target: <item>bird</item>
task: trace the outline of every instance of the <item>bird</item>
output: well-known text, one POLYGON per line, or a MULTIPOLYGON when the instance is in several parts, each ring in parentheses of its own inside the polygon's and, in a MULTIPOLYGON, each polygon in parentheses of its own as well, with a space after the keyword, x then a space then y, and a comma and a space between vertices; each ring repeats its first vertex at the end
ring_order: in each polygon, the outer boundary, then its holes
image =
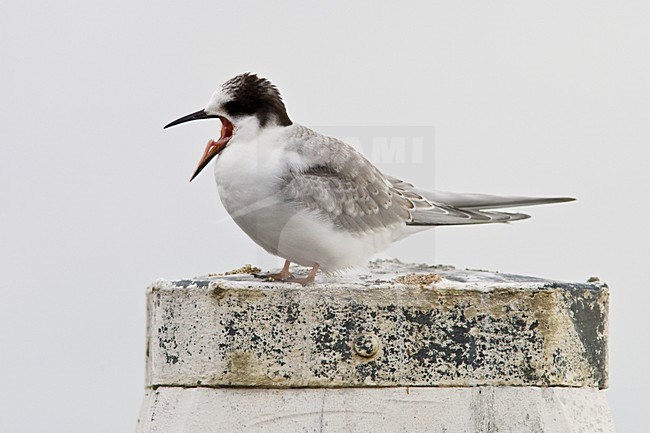
POLYGON ((504 223, 530 218, 527 214, 500 211, 496 209, 572 201, 572 197, 529 197, 447 192, 419 189, 410 183, 383 173, 353 147, 336 138, 323 135, 290 119, 278 88, 266 78, 247 72, 231 78, 215 91, 204 108, 170 122, 164 128, 202 119, 218 119, 222 122, 219 139, 209 139, 190 182, 214 159, 214 173, 221 202, 236 224, 256 243, 269 253, 286 259, 280 272, 262 275, 266 280, 312 284, 319 270, 327 274, 333 274, 362 265, 368 258, 407 236, 438 226, 504 223), (296 277, 290 271, 291 262, 312 268, 306 276, 296 277))

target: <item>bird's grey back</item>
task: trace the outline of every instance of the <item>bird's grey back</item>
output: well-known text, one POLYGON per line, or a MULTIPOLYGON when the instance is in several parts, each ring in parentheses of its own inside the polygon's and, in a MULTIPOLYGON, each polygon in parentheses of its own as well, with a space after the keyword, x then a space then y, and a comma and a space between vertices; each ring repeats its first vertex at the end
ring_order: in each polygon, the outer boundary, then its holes
POLYGON ((409 218, 407 200, 395 194, 390 183, 386 179, 381 172, 352 147, 335 138, 322 135, 301 125, 293 125, 294 130, 286 150, 296 152, 310 162, 310 166, 303 170, 290 172, 283 181, 283 193, 288 200, 318 213, 334 222, 339 228, 353 232, 369 232, 403 223, 409 218))
POLYGON ((306 127, 294 124, 287 149, 304 157, 311 164, 304 169, 292 171, 283 179, 282 193, 286 199, 299 207, 306 208, 331 221, 341 229, 356 233, 374 231, 400 224, 423 226, 478 224, 513 221, 528 218, 527 214, 490 211, 486 212, 481 209, 489 209, 564 201, 571 200, 566 198, 539 198, 494 196, 482 194, 463 194, 428 192, 416 188, 411 184, 383 174, 351 146, 335 138, 322 135, 306 127))

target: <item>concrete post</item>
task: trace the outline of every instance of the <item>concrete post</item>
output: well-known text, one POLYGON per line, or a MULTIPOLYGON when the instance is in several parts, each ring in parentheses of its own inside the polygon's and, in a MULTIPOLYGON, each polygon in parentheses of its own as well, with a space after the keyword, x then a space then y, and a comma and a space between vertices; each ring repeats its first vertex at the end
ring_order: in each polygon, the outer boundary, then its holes
POLYGON ((246 274, 223 275, 179 281, 158 280, 148 289, 147 386, 137 433, 290 432, 563 432, 614 432, 604 390, 607 386, 607 339, 608 287, 600 282, 573 284, 523 276, 385 261, 373 262, 362 275, 322 278, 319 284, 304 288, 294 284, 265 283, 246 274))

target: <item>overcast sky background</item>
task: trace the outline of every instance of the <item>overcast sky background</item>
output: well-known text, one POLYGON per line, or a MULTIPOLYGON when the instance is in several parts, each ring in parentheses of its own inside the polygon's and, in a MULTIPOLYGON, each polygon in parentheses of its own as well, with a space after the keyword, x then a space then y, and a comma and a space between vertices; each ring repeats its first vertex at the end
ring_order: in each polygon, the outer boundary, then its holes
POLYGON ((650 125, 650 6, 647 2, 559 1, 531 2, 421 2, 420 6, 391 2, 278 2, 78 1, 4 1, 0 6, 0 368, 0 431, 15 433, 131 432, 135 427, 144 384, 145 287, 158 277, 179 278, 236 268, 247 262, 271 266, 281 262, 262 253, 228 218, 219 201, 210 168, 192 183, 187 183, 208 139, 218 136, 218 121, 206 121, 162 131, 165 123, 203 107, 213 90, 236 73, 254 71, 271 79, 282 91, 292 120, 309 126, 328 125, 330 131, 367 131, 374 125, 406 137, 420 126, 436 134, 418 159, 378 158, 379 167, 424 187, 491 193, 576 196, 578 202, 529 209, 534 219, 510 225, 445 228, 403 240, 386 253, 406 261, 433 262, 535 275, 580 282, 595 274, 611 285, 609 399, 619 432, 646 432, 650 374, 647 366, 650 293, 645 276, 649 258, 648 201, 650 125))

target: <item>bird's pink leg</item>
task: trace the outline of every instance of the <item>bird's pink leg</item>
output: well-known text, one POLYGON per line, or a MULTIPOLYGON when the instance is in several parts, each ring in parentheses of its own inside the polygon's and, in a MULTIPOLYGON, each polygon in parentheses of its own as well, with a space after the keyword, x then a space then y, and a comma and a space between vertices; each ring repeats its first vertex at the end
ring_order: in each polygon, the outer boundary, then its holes
POLYGON ((317 274, 319 268, 319 264, 315 263, 307 276, 303 278, 293 278, 287 281, 299 283, 304 286, 308 285, 314 282, 316 274, 317 274))
POLYGON ((291 262, 290 260, 285 260, 285 264, 280 272, 273 274, 268 274, 260 275, 261 278, 264 278, 270 281, 292 281, 293 275, 289 271, 289 269, 291 262))

